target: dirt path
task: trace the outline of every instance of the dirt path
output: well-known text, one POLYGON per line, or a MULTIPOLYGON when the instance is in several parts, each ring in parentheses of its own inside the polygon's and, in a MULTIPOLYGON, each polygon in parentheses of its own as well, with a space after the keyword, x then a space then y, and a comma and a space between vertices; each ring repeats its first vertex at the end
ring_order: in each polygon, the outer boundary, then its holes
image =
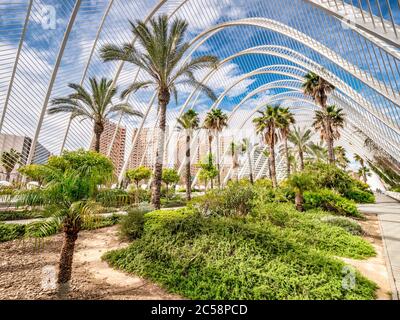
POLYGON ((380 287, 377 291, 377 300, 391 300, 391 290, 387 268, 384 256, 384 251, 378 217, 374 214, 365 214, 366 220, 360 222, 364 232, 364 238, 372 244, 377 254, 376 256, 365 260, 358 260, 346 258, 341 258, 343 261, 359 270, 364 276, 376 283, 380 287))
MULTIPOLYGON (((105 262, 101 261, 102 254, 107 251, 123 247, 128 244, 118 241, 116 226, 92 231, 85 231, 80 234, 75 251, 72 280, 72 290, 69 298, 78 299, 177 299, 180 297, 169 294, 157 286, 143 279, 112 269, 105 262)), ((0 254, 2 258, 0 264, 0 299, 55 299, 55 291, 51 288, 62 242, 62 235, 57 235, 47 239, 40 247, 33 241, 13 241, 0 244, 0 254)))

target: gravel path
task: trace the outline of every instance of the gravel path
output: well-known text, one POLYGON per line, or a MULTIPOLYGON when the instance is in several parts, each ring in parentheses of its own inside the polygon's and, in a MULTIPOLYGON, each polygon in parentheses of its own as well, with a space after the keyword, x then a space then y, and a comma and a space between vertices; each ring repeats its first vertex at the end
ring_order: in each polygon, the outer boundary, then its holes
MULTIPOLYGON (((170 295, 157 286, 143 279, 110 268, 107 263, 103 262, 100 258, 104 252, 128 245, 119 241, 116 226, 92 231, 85 231, 80 233, 75 251, 70 298, 77 299, 179 299, 178 296, 170 295)), ((54 275, 58 261, 62 240, 62 235, 55 235, 40 243, 32 240, 4 242, 0 244, 0 299, 56 299, 55 291, 52 287, 54 275)))

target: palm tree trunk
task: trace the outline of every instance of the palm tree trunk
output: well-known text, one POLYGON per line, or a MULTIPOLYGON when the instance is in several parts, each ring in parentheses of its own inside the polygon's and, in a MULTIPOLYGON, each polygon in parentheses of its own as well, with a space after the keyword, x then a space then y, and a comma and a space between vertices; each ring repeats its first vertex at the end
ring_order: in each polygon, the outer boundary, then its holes
MULTIPOLYGON (((210 166, 213 165, 212 156, 212 139, 213 139, 211 134, 210 133, 208 137, 209 143, 209 164, 210 166)), ((213 179, 210 179, 211 189, 213 189, 213 179)))
POLYGON ((221 181, 220 164, 220 157, 219 140, 219 134, 217 131, 216 136, 216 142, 217 146, 216 155, 217 169, 218 173, 217 177, 218 187, 221 188, 221 181))
POLYGON ((253 171, 252 161, 251 157, 251 153, 249 147, 247 149, 247 154, 249 165, 249 177, 251 184, 254 184, 253 171))
POLYGON ((368 183, 367 182, 366 167, 363 165, 362 169, 363 167, 363 177, 364 183, 368 183))
POLYGON ((78 235, 78 231, 70 231, 64 232, 64 239, 59 262, 58 285, 58 294, 60 298, 64 299, 68 293, 69 289, 69 283, 71 279, 73 258, 75 243, 77 239, 78 235))
POLYGON ((270 180, 272 181, 272 173, 271 166, 271 162, 270 155, 267 160, 268 162, 268 170, 269 168, 268 172, 270 180))
POLYGON ((96 122, 94 127, 95 141, 95 145, 94 147, 96 152, 100 152, 100 150, 101 134, 102 134, 104 130, 104 126, 102 122, 96 122))
POLYGON ((270 149, 270 165, 272 181, 273 187, 276 188, 277 186, 276 170, 275 159, 275 150, 274 152, 275 146, 274 136, 271 140, 270 149))
POLYGON ((186 138, 186 197, 187 201, 190 201, 191 199, 191 174, 190 155, 190 135, 187 135, 186 138))
POLYGON ((304 200, 303 195, 301 192, 296 192, 295 197, 295 206, 297 211, 302 212, 304 211, 303 204, 304 200))
POLYGON ((158 144, 157 148, 156 159, 152 189, 152 196, 151 198, 152 204, 156 209, 160 209, 161 205, 160 201, 161 197, 162 170, 163 166, 163 160, 165 139, 166 123, 166 109, 170 99, 170 94, 167 88, 160 88, 158 95, 159 110, 160 114, 159 121, 158 144))
POLYGON ((285 152, 287 167, 287 177, 288 179, 291 173, 291 170, 289 157, 288 144, 288 140, 286 136, 284 139, 284 144, 285 152))
POLYGON ((6 171, 6 181, 10 182, 11 171, 10 173, 10 171, 6 171))
POLYGON ((303 151, 300 147, 299 149, 299 153, 300 163, 300 170, 303 171, 304 169, 304 156, 303 151))

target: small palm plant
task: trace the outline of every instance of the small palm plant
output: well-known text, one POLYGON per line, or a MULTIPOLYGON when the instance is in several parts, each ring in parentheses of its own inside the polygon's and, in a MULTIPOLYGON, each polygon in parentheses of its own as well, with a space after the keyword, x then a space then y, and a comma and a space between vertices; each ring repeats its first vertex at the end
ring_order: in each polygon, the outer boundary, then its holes
POLYGON ((295 173, 297 174, 292 174, 288 181, 287 181, 289 186, 294 189, 295 195, 295 206, 297 211, 303 212, 304 210, 304 191, 306 191, 312 188, 313 184, 313 182, 309 174, 305 173, 295 173))
POLYGON ((350 162, 346 155, 346 150, 341 146, 336 146, 334 149, 336 162, 339 167, 344 170, 346 170, 347 167, 350 162))
POLYGON ((59 263, 58 282, 58 292, 61 298, 65 297, 68 292, 72 271, 72 266, 75 244, 83 224, 89 221, 93 221, 94 215, 100 211, 101 205, 95 201, 99 185, 108 181, 112 178, 113 166, 109 159, 93 151, 77 151, 75 152, 65 152, 63 156, 50 158, 49 164, 43 166, 42 170, 44 183, 42 188, 21 191, 16 195, 19 205, 39 206, 47 207, 53 212, 52 216, 41 225, 40 231, 41 237, 53 234, 54 230, 62 230, 64 237, 59 263))
POLYGON ((207 113, 206 117, 204 121, 203 128, 207 129, 209 133, 208 137, 209 141, 209 153, 212 154, 212 145, 213 137, 215 137, 217 142, 216 155, 216 167, 218 171, 217 179, 219 187, 221 187, 220 170, 220 162, 219 164, 220 157, 219 134, 228 124, 228 116, 222 110, 217 108, 218 109, 213 109, 207 113))
POLYGON ((233 176, 238 182, 239 178, 238 172, 239 166, 238 151, 239 147, 233 140, 230 144, 230 151, 232 160, 232 164, 233 176))
POLYGON ((115 114, 137 116, 141 117, 144 115, 141 112, 134 110, 132 106, 127 103, 122 103, 113 105, 112 101, 117 93, 117 89, 113 85, 113 81, 102 78, 99 83, 95 78, 90 78, 90 84, 91 92, 87 91, 83 86, 72 83, 68 86, 75 91, 75 92, 65 97, 56 98, 51 101, 52 106, 47 110, 48 114, 66 113, 70 113, 72 118, 79 117, 83 119, 88 119, 94 123, 93 131, 95 139, 94 147, 95 151, 100 152, 100 141, 106 121, 115 114))
POLYGON ((358 162, 360 165, 359 171, 358 172, 363 178, 364 183, 367 183, 367 176, 370 175, 370 171, 369 168, 366 167, 364 159, 360 155, 356 154, 354 156, 354 160, 358 162))
POLYGON ((157 147, 156 160, 153 177, 152 202, 156 209, 160 208, 161 189, 165 134, 166 130, 166 113, 172 94, 177 101, 177 87, 182 86, 197 88, 208 95, 211 99, 215 100, 216 96, 210 88, 196 80, 194 73, 209 68, 215 68, 218 64, 218 58, 210 55, 199 55, 188 60, 185 59, 190 48, 190 44, 186 40, 188 25, 186 21, 181 19, 169 20, 168 15, 164 14, 152 19, 148 22, 142 21, 130 22, 132 33, 137 40, 138 48, 128 42, 122 45, 105 45, 101 50, 101 55, 104 61, 124 61, 139 67, 147 79, 133 82, 122 94, 125 99, 129 94, 150 86, 157 92, 158 98, 159 122, 159 130, 158 137, 160 142, 157 147))
POLYGON ((186 151, 185 155, 186 159, 185 166, 186 164, 186 197, 188 201, 191 199, 191 152, 190 148, 192 135, 193 135, 193 131, 199 129, 199 117, 197 112, 192 109, 190 109, 178 119, 178 124, 181 129, 185 130, 186 134, 186 151))
POLYGON ((249 166, 249 179, 252 185, 253 183, 254 185, 253 167, 253 164, 251 155, 251 151, 252 145, 249 139, 248 138, 244 138, 242 141, 241 148, 243 153, 246 153, 247 159, 249 166))

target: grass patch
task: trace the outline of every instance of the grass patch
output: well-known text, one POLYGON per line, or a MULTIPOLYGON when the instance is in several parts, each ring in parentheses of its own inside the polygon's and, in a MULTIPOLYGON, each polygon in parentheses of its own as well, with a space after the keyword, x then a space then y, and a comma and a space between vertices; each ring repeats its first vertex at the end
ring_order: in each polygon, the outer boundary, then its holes
POLYGON ((250 215, 240 217, 234 216, 214 216, 204 217, 193 210, 157 211, 145 214, 143 232, 142 236, 127 248, 106 253, 103 258, 113 266, 151 279, 167 288, 170 292, 177 293, 192 299, 373 299, 375 295, 376 285, 356 272, 356 286, 348 291, 342 285, 344 263, 332 256, 343 256, 355 258, 366 258, 375 254, 374 249, 363 239, 353 235, 343 227, 329 224, 320 219, 327 214, 321 211, 315 210, 306 214, 296 212, 291 204, 268 204, 258 208, 250 215))
POLYGON ((27 219, 40 218, 44 216, 42 211, 21 210, 9 210, 5 211, 0 211, 0 221, 5 221, 20 220, 27 219))

